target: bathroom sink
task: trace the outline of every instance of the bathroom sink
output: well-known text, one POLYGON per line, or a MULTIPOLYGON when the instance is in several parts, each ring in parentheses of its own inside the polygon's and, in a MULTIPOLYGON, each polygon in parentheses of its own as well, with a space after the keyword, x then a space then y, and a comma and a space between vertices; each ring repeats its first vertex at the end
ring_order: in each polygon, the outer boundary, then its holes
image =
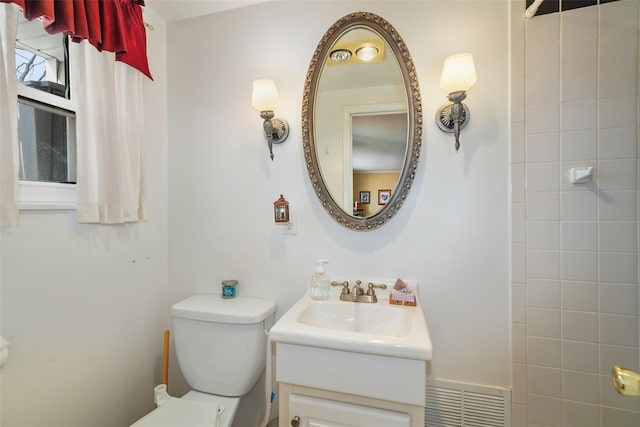
POLYGON ((339 289, 334 289, 330 299, 323 301, 316 301, 305 295, 296 302, 278 321, 272 328, 270 334, 271 340, 277 343, 293 344, 359 353, 406 358, 426 361, 432 359, 432 345, 424 316, 418 299, 418 306, 399 306, 388 303, 388 291, 377 291, 378 303, 362 303, 339 301, 339 289))
POLYGON ((405 310, 375 304, 359 303, 348 303, 338 300, 332 300, 316 303, 309 300, 297 318, 298 323, 321 329, 369 334, 377 334, 385 336, 403 337, 411 333, 411 315, 405 310))

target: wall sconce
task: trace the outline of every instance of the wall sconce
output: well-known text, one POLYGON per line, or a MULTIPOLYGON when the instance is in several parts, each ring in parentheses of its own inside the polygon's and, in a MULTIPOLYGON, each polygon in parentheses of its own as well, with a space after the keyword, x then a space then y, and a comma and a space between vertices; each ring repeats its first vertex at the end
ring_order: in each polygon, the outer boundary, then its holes
POLYGON ((289 126, 287 121, 283 119, 274 117, 274 111, 280 102, 278 95, 276 86, 273 80, 262 79, 253 81, 252 106, 259 111, 261 118, 265 121, 263 122, 264 134, 268 143, 271 161, 274 159, 272 148, 272 144, 279 144, 283 142, 287 139, 289 132, 289 126))
POLYGON ((289 202, 284 198, 282 194, 281 194, 279 199, 274 202, 274 219, 276 224, 288 224, 290 216, 289 211, 289 202))
POLYGON ((466 98, 466 91, 475 84, 477 79, 472 55, 467 53, 450 56, 445 59, 440 84, 441 88, 448 93, 448 100, 453 104, 446 104, 439 109, 436 113, 436 123, 441 130, 448 133, 454 133, 456 151, 458 151, 460 146, 459 137, 460 132, 468 123, 470 119, 470 112, 466 105, 461 102, 466 98))

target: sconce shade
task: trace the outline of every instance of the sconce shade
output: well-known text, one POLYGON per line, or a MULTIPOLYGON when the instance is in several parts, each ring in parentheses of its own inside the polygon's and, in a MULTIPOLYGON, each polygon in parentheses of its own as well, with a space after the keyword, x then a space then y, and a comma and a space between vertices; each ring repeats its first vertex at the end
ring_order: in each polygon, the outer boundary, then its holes
POLYGON ((475 84, 477 79, 474 65, 473 56, 469 53, 464 53, 451 56, 445 59, 440 84, 441 88, 447 93, 450 93, 458 91, 465 91, 469 89, 475 84))
POLYGON ((274 111, 280 102, 278 95, 276 86, 274 80, 264 79, 263 79, 253 81, 252 106, 259 111, 274 111))

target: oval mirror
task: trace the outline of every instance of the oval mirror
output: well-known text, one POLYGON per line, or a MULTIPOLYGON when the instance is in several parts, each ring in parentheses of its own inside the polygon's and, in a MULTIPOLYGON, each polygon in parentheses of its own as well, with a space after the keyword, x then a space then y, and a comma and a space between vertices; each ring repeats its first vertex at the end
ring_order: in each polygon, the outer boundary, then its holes
POLYGON ((374 230, 385 224, 398 212, 407 196, 414 178, 420 152, 422 129, 422 109, 416 71, 407 47, 393 26, 377 15, 366 12, 356 12, 343 17, 330 27, 319 43, 310 64, 305 83, 302 112, 303 141, 306 165, 314 189, 322 205, 332 218, 347 228, 359 231, 374 230))

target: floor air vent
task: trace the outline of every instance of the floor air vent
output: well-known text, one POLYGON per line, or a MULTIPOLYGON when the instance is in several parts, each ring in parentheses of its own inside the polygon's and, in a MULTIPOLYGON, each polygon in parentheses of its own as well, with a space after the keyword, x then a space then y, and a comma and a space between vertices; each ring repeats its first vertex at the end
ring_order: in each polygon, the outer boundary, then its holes
POLYGON ((509 389, 440 380, 427 380, 426 392, 425 427, 511 427, 511 393, 509 389))

